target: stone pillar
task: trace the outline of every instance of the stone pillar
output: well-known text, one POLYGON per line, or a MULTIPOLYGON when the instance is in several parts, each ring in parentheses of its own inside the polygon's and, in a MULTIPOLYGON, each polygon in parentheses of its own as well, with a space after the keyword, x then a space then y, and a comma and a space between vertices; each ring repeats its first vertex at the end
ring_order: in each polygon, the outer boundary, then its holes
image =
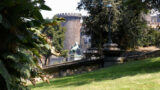
POLYGON ((104 62, 104 65, 102 66, 107 67, 114 65, 114 64, 123 63, 124 61, 124 57, 121 57, 121 55, 124 51, 119 49, 117 44, 113 43, 106 43, 104 46, 103 52, 104 56, 104 60, 103 58, 104 62))

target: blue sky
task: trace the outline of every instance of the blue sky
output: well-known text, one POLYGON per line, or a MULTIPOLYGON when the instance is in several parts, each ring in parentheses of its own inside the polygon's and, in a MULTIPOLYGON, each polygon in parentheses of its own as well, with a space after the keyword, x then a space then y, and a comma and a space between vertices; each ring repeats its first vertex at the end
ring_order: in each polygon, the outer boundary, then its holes
POLYGON ((80 11, 76 9, 78 4, 77 3, 81 1, 79 0, 44 0, 46 1, 45 4, 49 6, 52 10, 53 11, 41 11, 42 14, 44 18, 48 18, 46 17, 51 18, 56 14, 61 13, 81 13, 83 15, 87 15, 87 11, 82 10, 80 11))

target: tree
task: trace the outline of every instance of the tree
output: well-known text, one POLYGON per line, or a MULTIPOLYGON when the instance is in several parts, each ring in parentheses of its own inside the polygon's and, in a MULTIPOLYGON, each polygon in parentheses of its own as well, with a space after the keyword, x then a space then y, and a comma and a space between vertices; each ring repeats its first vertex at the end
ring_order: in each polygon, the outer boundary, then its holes
MULTIPOLYGON (((148 38, 147 34, 143 34, 148 30, 147 24, 143 16, 145 14, 149 12, 149 10, 145 8, 147 4, 142 2, 141 0, 110 0, 113 7, 111 15, 112 16, 111 20, 112 38, 114 43, 118 43, 119 47, 123 49, 134 48, 135 48, 138 46, 144 45, 144 40, 143 42, 144 37, 147 37, 148 38)), ((100 46, 101 48, 106 41, 107 37, 108 26, 109 23, 108 18, 108 11, 102 4, 102 0, 81 0, 81 1, 78 8, 87 10, 89 12, 89 16, 84 19, 85 32, 87 35, 91 35, 92 41, 92 46, 97 47, 100 46), (94 44, 96 41, 96 45, 94 46, 94 44)), ((150 43, 146 41, 145 44, 150 43)))
MULTIPOLYGON (((102 48, 104 43, 106 43, 107 39, 107 34, 109 21, 108 22, 109 13, 108 15, 109 10, 102 5, 102 0, 81 0, 81 2, 79 4, 78 8, 80 9, 84 9, 88 11, 89 15, 88 17, 84 18, 84 24, 83 22, 85 30, 84 32, 86 33, 86 34, 91 36, 91 39, 92 47, 97 47, 102 48)), ((119 14, 118 7, 120 2, 118 1, 114 2, 114 0, 111 0, 111 2, 113 5, 113 7, 111 11, 111 17, 112 15, 111 19, 112 23, 111 29, 114 31, 115 31, 117 27, 116 23, 118 19, 119 18, 117 18, 119 14)))
POLYGON ((124 2, 126 6, 130 7, 131 9, 137 11, 137 12, 141 12, 142 11, 147 13, 148 11, 152 9, 156 10, 160 10, 160 0, 125 0, 125 2, 124 2))
MULTIPOLYGON (((53 17, 53 19, 46 19, 46 21, 50 23, 52 22, 54 24, 46 25, 44 26, 41 32, 47 36, 48 37, 51 44, 51 46, 52 46, 57 49, 54 50, 58 53, 60 54, 57 56, 61 56, 65 57, 67 56, 67 52, 68 51, 64 50, 64 46, 65 32, 66 31, 64 27, 61 26, 61 22, 65 21, 65 19, 56 17, 53 17)), ((46 58, 45 61, 45 65, 47 65, 47 59, 52 55, 50 51, 48 53, 44 54, 46 58)))
MULTIPOLYGON (((135 26, 136 24, 137 29, 132 30, 130 31, 138 30, 139 33, 136 34, 137 38, 135 38, 136 40, 136 45, 132 44, 134 45, 132 47, 137 45, 139 46, 143 46, 154 45, 159 46, 158 42, 159 42, 158 38, 159 36, 159 32, 156 31, 151 28, 146 26, 146 23, 143 16, 146 14, 150 13, 152 10, 157 11, 159 11, 160 9, 160 0, 141 0, 143 1, 139 0, 125 0, 123 3, 124 6, 130 11, 132 11, 132 14, 131 13, 129 14, 134 15, 134 17, 132 17, 130 21, 134 21, 133 25, 135 26), (135 21, 137 22, 138 20, 138 23, 135 23, 135 21)), ((129 15, 125 15, 125 19, 126 17, 127 16, 129 15)), ((132 38, 131 42, 133 40, 132 38)), ((126 31, 128 30, 127 28, 126 31)), ((130 36, 132 36, 131 34, 130 36)))
POLYGON ((147 37, 147 35, 143 33, 146 32, 147 28, 147 24, 144 18, 142 13, 140 12, 138 12, 129 7, 130 6, 125 6, 125 2, 122 2, 121 4, 121 8, 119 9, 121 13, 119 17, 121 19, 116 23, 118 23, 118 27, 117 32, 113 33, 116 34, 113 36, 118 38, 113 40, 116 41, 122 49, 135 48, 136 48, 136 47, 141 45, 142 41, 141 39, 145 37, 147 37))
POLYGON ((49 44, 47 41, 47 37, 45 35, 41 34, 39 30, 38 29, 43 23, 44 25, 44 20, 40 12, 40 10, 51 10, 49 7, 44 4, 44 0, 1 0, 0 7, 0 58, 0 82, 1 86, 0 89, 3 90, 23 90, 28 88, 24 85, 23 80, 32 78, 33 77, 40 74, 37 70, 38 64, 38 60, 42 54, 42 48, 45 48, 49 50, 51 48, 48 48, 49 44))

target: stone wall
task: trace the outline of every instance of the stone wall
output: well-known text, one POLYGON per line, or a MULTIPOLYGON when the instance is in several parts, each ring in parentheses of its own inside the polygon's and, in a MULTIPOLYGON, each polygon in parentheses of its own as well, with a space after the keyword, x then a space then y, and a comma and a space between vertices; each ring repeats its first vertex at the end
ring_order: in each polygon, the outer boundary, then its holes
POLYGON ((43 70, 49 74, 49 76, 53 78, 54 77, 61 77, 71 75, 78 74, 86 72, 89 72, 94 70, 99 69, 103 67, 103 61, 102 59, 98 59, 96 60, 82 60, 70 62, 59 64, 51 66, 45 67, 43 70))
POLYGON ((66 21, 62 23, 62 26, 66 28, 65 38, 64 45, 64 49, 70 50, 71 49, 71 45, 72 46, 76 43, 74 42, 78 42, 79 45, 80 43, 80 33, 81 23, 80 22, 81 18, 81 14, 77 13, 60 13, 62 14, 58 14, 55 16, 65 18, 66 20, 66 21))
POLYGON ((157 51, 154 51, 142 54, 138 55, 136 55, 125 57, 124 61, 126 62, 131 61, 138 60, 142 60, 148 58, 156 57, 160 57, 160 50, 155 50, 157 51))
MULTIPOLYGON (((94 60, 89 59, 85 59, 76 61, 68 62, 60 64, 52 65, 44 67, 44 69, 43 70, 49 74, 50 78, 57 77, 61 77, 71 75, 87 72, 88 72, 102 68, 105 66, 104 60, 103 58, 101 59, 92 59, 94 60)), ((114 63, 114 64, 106 63, 109 65, 106 65, 106 67, 111 66, 115 64, 120 64, 125 62, 137 60, 142 60, 147 58, 156 57, 160 57, 160 50, 156 50, 158 51, 154 51, 152 52, 146 53, 139 55, 135 55, 127 57, 124 57, 123 61, 122 61, 119 63, 114 63)))

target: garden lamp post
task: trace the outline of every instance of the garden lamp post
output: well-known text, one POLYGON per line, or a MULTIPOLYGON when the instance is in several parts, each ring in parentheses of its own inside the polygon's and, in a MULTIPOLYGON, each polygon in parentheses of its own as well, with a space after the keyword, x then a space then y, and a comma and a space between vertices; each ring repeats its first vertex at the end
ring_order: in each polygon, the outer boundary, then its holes
POLYGON ((104 53, 104 60, 103 58, 104 63, 103 66, 106 67, 113 65, 118 63, 123 62, 124 58, 120 56, 122 55, 121 54, 124 52, 118 48, 118 44, 112 42, 112 36, 111 35, 112 31, 111 27, 112 21, 111 22, 112 19, 110 18, 114 17, 112 15, 112 6, 111 2, 108 1, 110 0, 103 0, 103 5, 106 6, 104 7, 108 9, 108 20, 107 18, 108 22, 108 42, 104 44, 103 55, 104 53))
POLYGON ((112 10, 113 6, 112 6, 111 2, 110 2, 107 0, 103 0, 103 5, 106 6, 104 7, 108 9, 108 34, 107 39, 108 37, 108 42, 104 44, 104 49, 107 50, 119 50, 118 45, 118 44, 112 42, 112 33, 111 35, 112 31, 111 28, 111 24, 112 20, 111 22, 112 14, 112 10))

